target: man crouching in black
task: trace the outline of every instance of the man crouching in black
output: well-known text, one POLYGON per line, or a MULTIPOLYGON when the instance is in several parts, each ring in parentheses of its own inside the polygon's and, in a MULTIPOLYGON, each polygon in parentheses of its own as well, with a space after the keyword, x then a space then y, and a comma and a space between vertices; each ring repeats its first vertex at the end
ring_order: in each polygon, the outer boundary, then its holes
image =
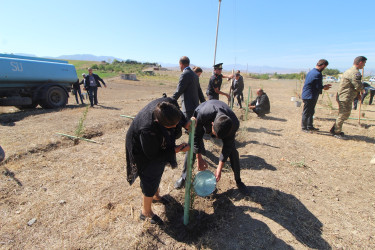
POLYGON ((221 101, 217 100, 209 100, 199 105, 195 110, 193 116, 196 120, 196 127, 194 143, 194 151, 196 154, 199 172, 208 168, 207 163, 203 160, 202 156, 205 152, 203 137, 205 133, 210 134, 222 140, 223 144, 218 166, 215 175, 217 181, 220 181, 222 169, 228 157, 229 158, 237 186, 242 194, 247 195, 249 194, 248 189, 241 180, 240 175, 240 169, 239 154, 235 145, 235 136, 236 132, 239 128, 240 123, 234 112, 230 108, 228 105, 221 101))

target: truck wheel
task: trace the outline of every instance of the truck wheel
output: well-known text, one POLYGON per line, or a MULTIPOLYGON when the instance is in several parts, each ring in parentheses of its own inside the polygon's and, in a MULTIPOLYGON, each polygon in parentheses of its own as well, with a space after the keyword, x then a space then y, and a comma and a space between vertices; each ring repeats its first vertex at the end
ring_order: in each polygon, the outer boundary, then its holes
POLYGON ((66 106, 68 99, 68 97, 64 90, 60 87, 56 86, 53 86, 43 90, 42 94, 42 98, 40 102, 40 104, 43 108, 47 109, 62 108, 66 106))

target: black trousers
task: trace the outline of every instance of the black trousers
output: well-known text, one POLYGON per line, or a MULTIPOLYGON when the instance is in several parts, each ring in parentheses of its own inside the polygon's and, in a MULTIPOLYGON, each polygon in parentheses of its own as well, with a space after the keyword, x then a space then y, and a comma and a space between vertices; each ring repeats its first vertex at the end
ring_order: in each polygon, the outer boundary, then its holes
MULTIPOLYGON (((233 148, 233 149, 230 155, 229 154, 229 158, 231 165, 231 167, 233 171, 236 183, 237 183, 241 182, 240 173, 240 167, 239 154, 236 148, 233 148)), ((185 156, 184 166, 183 169, 182 173, 181 178, 185 180, 186 179, 187 171, 188 153, 188 151, 185 156)), ((193 166, 196 159, 196 155, 194 153, 193 156, 193 166)))
POLYGON ((78 97, 79 95, 82 104, 84 103, 83 100, 81 90, 80 88, 76 89, 73 89, 75 97, 77 104, 79 104, 78 97))
POLYGON ((260 117, 261 117, 265 116, 266 112, 264 112, 264 110, 260 107, 255 107, 253 110, 254 114, 255 113, 260 117))
POLYGON ((315 112, 315 108, 318 98, 314 99, 305 99, 303 100, 304 104, 302 116, 302 123, 301 125, 302 129, 309 129, 313 128, 313 116, 315 112))
MULTIPOLYGON (((371 90, 365 89, 365 92, 362 98, 361 102, 363 105, 363 102, 366 97, 369 93, 370 91, 370 96, 369 105, 371 105, 373 101, 373 98, 375 94, 375 90, 371 90)), ((358 109, 357 108, 358 100, 357 96, 354 100, 353 107, 354 110, 358 109)))
POLYGON ((90 86, 87 91, 88 91, 89 97, 90 102, 91 106, 99 104, 98 103, 97 95, 98 87, 96 87, 90 86))
POLYGON ((236 96, 238 104, 239 104, 240 108, 242 108, 242 102, 241 102, 243 99, 243 93, 242 92, 240 93, 235 93, 234 96, 236 96))

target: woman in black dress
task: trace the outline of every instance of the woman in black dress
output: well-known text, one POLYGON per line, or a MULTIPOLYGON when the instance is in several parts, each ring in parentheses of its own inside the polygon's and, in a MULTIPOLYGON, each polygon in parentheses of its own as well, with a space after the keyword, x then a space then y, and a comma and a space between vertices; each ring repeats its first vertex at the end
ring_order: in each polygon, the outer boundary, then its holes
POLYGON ((153 213, 151 206, 152 202, 160 202, 165 204, 169 201, 159 195, 159 186, 165 165, 170 164, 172 168, 177 167, 176 157, 176 153, 189 151, 189 147, 186 143, 176 146, 175 140, 181 136, 182 125, 188 127, 188 124, 178 107, 177 102, 171 98, 161 98, 151 102, 139 112, 133 121, 126 136, 127 179, 131 186, 138 175, 140 178, 140 184, 143 195, 143 207, 140 215, 140 219, 144 220, 151 217, 151 223, 160 225, 164 223, 157 215, 153 213))

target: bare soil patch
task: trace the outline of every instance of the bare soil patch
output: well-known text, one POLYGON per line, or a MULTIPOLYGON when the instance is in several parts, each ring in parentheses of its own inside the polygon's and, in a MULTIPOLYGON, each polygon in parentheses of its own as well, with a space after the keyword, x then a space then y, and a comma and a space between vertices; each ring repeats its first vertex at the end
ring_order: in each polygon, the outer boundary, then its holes
MULTIPOLYGON (((1 164, 0 187, 0 249, 84 249, 93 248, 116 249, 256 249, 260 248, 301 249, 375 249, 375 188, 373 184, 375 177, 375 165, 370 164, 374 151, 375 121, 364 120, 360 127, 357 120, 348 120, 343 128, 349 140, 338 140, 328 134, 338 110, 330 109, 327 95, 318 103, 315 116, 315 126, 321 130, 311 134, 301 132, 300 125, 302 107, 297 107, 290 100, 296 88, 296 81, 260 81, 245 79, 245 97, 250 85, 255 99, 255 89, 263 87, 271 101, 271 113, 263 120, 250 111, 248 120, 244 121, 244 111, 234 107, 235 111, 242 120, 237 136, 237 144, 240 155, 242 179, 252 194, 246 198, 238 192, 230 167, 226 168, 217 187, 218 191, 209 197, 195 197, 191 223, 186 227, 182 225, 184 190, 175 190, 172 185, 179 177, 185 155, 178 154, 179 169, 166 168, 160 188, 162 194, 167 195, 171 202, 169 206, 155 205, 153 210, 166 222, 163 228, 138 220, 142 199, 138 180, 130 187, 125 180, 125 134, 132 121, 119 115, 134 115, 149 102, 165 93, 172 95, 178 82, 178 72, 164 72, 160 77, 134 81, 127 81, 116 78, 107 79, 108 88, 99 89, 99 105, 88 110, 83 136, 99 142, 98 144, 81 141, 76 145, 72 140, 59 136, 57 132, 73 135, 86 107, 75 104, 74 97, 70 97, 68 107, 61 110, 42 110, 18 111, 7 107, 0 110, 0 142, 6 153, 6 160, 1 164), (30 226, 26 223, 35 218, 35 222, 30 226)), ((204 141, 209 152, 206 156, 211 171, 215 171, 220 151, 220 143, 214 140, 204 141)), ((363 105, 362 109, 367 119, 375 119, 375 106, 363 105)), ((201 80, 202 90, 207 88, 209 73, 205 73, 201 80)), ((337 88, 337 83, 328 94, 333 94, 337 88)), ((352 117, 358 117, 358 111, 352 111, 352 117)), ((180 141, 189 140, 185 134, 180 141)))

